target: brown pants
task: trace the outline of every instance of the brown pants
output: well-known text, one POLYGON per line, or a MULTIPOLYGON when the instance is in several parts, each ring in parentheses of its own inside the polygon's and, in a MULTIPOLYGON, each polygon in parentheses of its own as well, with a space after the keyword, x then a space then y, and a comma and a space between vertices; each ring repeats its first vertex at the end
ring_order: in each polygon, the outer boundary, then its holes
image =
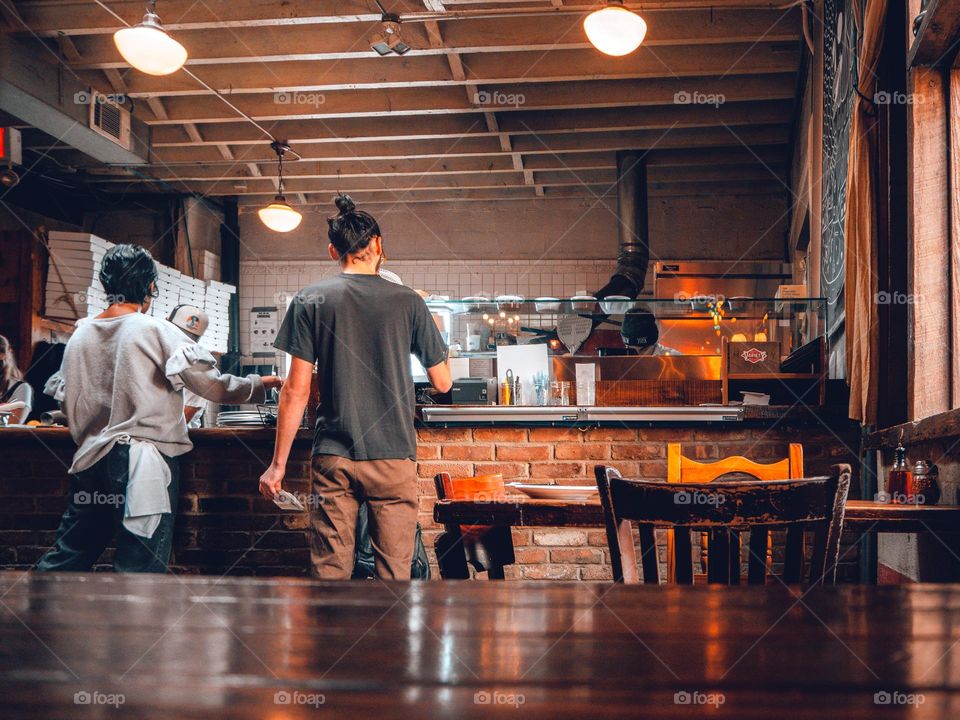
POLYGON ((369 509, 369 524, 377 576, 382 579, 409 580, 410 576, 418 509, 418 487, 415 461, 409 459, 357 460, 331 455, 315 455, 312 460, 313 493, 323 499, 312 510, 311 557, 314 576, 323 579, 350 579, 354 567, 356 522, 360 502, 366 499, 369 509))

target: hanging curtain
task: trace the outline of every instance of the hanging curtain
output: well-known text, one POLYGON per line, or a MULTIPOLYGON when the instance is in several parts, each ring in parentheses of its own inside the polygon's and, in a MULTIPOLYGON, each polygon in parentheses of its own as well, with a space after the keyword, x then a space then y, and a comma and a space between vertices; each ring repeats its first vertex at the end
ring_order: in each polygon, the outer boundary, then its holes
POLYGON ((854 0, 854 18, 861 17, 859 4, 866 2, 859 35, 862 40, 858 56, 858 82, 859 96, 855 98, 852 111, 846 186, 845 232, 845 326, 847 375, 850 386, 849 416, 867 425, 876 424, 879 374, 877 292, 877 256, 878 130, 876 113, 871 101, 876 91, 876 73, 882 44, 887 0, 854 0))

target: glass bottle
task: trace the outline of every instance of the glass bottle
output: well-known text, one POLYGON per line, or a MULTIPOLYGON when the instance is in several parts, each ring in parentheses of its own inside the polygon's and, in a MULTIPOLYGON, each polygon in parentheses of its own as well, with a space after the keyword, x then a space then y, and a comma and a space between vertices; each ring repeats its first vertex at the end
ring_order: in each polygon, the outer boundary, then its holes
POLYGON ((897 504, 905 504, 909 502, 909 497, 912 493, 912 470, 907 466, 905 449, 902 444, 902 434, 895 452, 895 462, 888 474, 887 487, 887 492, 890 502, 897 504))

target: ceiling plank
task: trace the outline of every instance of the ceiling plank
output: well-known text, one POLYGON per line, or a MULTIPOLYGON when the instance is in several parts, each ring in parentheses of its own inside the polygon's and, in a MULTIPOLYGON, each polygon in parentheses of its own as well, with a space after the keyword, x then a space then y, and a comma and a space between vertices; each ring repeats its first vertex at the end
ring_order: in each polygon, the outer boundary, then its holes
MULTIPOLYGON (((653 149, 654 157, 669 155, 676 164, 687 162, 686 158, 706 152, 761 153, 772 146, 785 149, 789 141, 789 125, 770 125, 757 127, 717 128, 676 128, 665 134, 662 130, 604 133, 550 134, 539 139, 517 138, 523 153, 549 156, 635 149, 653 149)), ((356 163, 419 160, 436 160, 438 165, 461 158, 492 160, 497 157, 510 159, 510 155, 502 152, 496 139, 488 134, 478 137, 401 141, 297 143, 297 151, 303 156, 303 162, 320 161, 331 163, 351 162, 356 163)), ((222 156, 215 145, 185 146, 154 149, 156 164, 172 167, 209 163, 222 164, 222 156)), ((58 157, 83 158, 71 147, 33 138, 36 131, 24 130, 24 146, 41 153, 56 153, 58 157)), ((275 163, 275 153, 264 143, 240 146, 234 149, 237 160, 245 162, 275 163)))
MULTIPOLYGON (((795 76, 784 74, 719 78, 674 78, 519 85, 505 85, 498 87, 476 86, 465 95, 455 87, 381 90, 376 92, 334 91, 323 93, 290 93, 232 96, 230 101, 250 116, 265 122, 290 119, 328 119, 340 117, 396 117, 421 115, 459 114, 477 112, 478 100, 483 101, 482 107, 505 113, 520 111, 684 104, 685 100, 732 102, 771 100, 792 100, 795 95, 795 76)), ((166 97, 167 118, 144 118, 149 124, 165 124, 245 121, 216 97, 204 97, 166 97)))
MULTIPOLYGON (((713 45, 695 52, 688 48, 641 48, 625 63, 590 50, 557 50, 541 55, 526 53, 480 54, 463 58, 470 72, 469 80, 452 79, 446 56, 368 58, 319 64, 315 62, 289 62, 279 68, 274 64, 252 64, 239 74, 233 65, 213 65, 197 70, 197 75, 219 92, 233 95, 245 93, 319 92, 339 90, 458 86, 470 83, 486 86, 647 78, 717 77, 796 73, 799 65, 799 44, 780 45, 760 42, 753 44, 713 45)), ((162 78, 136 73, 127 79, 131 95, 205 95, 209 92, 183 73, 162 78)))
MULTIPOLYGON (((761 103, 731 103, 708 109, 698 106, 666 106, 650 108, 608 108, 542 113, 507 113, 495 120, 497 124, 492 130, 484 121, 491 122, 487 112, 482 119, 465 115, 429 115, 419 118, 416 123, 397 123, 387 118, 336 119, 325 121, 292 121, 273 123, 271 132, 293 144, 349 141, 366 142, 387 139, 395 140, 468 137, 489 134, 501 137, 505 132, 513 136, 582 132, 614 133, 635 130, 727 126, 743 126, 788 123, 792 117, 790 103, 773 101, 761 103)), ((179 127, 164 125, 153 127, 152 140, 154 149, 196 144, 218 144, 243 145, 264 143, 262 133, 248 124, 205 124, 204 141, 193 137, 185 141, 179 127)), ((500 145, 504 153, 511 150, 500 145)))
MULTIPOLYGON (((188 67, 245 63, 257 64, 294 61, 317 62, 367 58, 388 62, 394 58, 379 58, 370 48, 370 35, 380 26, 378 22, 327 26, 320 32, 309 26, 204 29, 200 31, 178 33, 177 37, 189 50, 188 67)), ((506 22, 500 19, 440 21, 403 25, 403 38, 412 47, 405 59, 428 55, 501 53, 508 52, 539 53, 550 51, 591 48, 582 30, 580 16, 554 16, 519 18, 506 22), (444 38, 442 43, 435 42, 438 36, 444 38)), ((728 11, 719 10, 669 11, 647 13, 648 31, 644 44, 645 48, 694 47, 718 44, 750 43, 761 39, 767 43, 795 43, 801 38, 800 14, 797 9, 782 11, 728 11)), ((81 55, 74 64, 75 68, 96 69, 128 67, 118 53, 110 35, 73 36, 81 55)))
MULTIPOLYGON (((614 153, 609 153, 609 159, 603 162, 577 162, 574 155, 561 163, 540 164, 533 162, 527 167, 518 169, 509 165, 489 169, 477 166, 442 172, 368 172, 346 174, 317 172, 316 168, 308 167, 285 170, 285 181, 322 180, 349 183, 375 180, 386 186, 409 186, 412 181, 439 176, 461 182, 485 175, 524 176, 525 185, 534 185, 533 178, 544 179, 546 173, 557 173, 575 175, 594 172, 611 173, 615 171, 614 153), (532 181, 526 180, 529 173, 532 181)), ((765 180, 784 177, 785 164, 781 162, 766 164, 756 162, 743 164, 674 166, 652 165, 648 167, 649 182, 691 182, 741 180, 765 180)), ((259 174, 251 174, 244 165, 238 164, 236 168, 225 170, 207 167, 197 168, 190 172, 174 172, 169 169, 157 168, 151 171, 152 178, 141 176, 92 176, 91 182, 107 185, 134 182, 149 183, 176 180, 187 182, 236 182, 264 176, 258 166, 254 165, 259 174)))
MULTIPOLYGON (((164 27, 171 32, 189 32, 230 29, 283 27, 292 28, 314 25, 336 25, 352 23, 373 23, 379 21, 381 13, 366 0, 284 0, 283 4, 252 0, 163 0, 160 10, 164 27)), ((119 21, 94 3, 86 1, 34 0, 18 3, 18 8, 25 21, 40 36, 53 36, 61 32, 69 35, 113 35, 119 21)), ((597 8, 587 1, 560 7, 530 7, 513 10, 500 7, 493 11, 477 8, 473 13, 447 10, 443 16, 443 22, 471 22, 481 19, 475 15, 498 15, 497 21, 514 23, 530 18, 540 21, 573 16, 578 19, 597 8)), ((762 9, 783 12, 783 2, 756 0, 650 0, 642 3, 642 12, 649 23, 661 11, 673 13, 697 9, 719 12, 740 9, 746 12, 762 9)), ((418 0, 394 1, 389 9, 401 15, 406 25, 438 19, 438 13, 425 10, 418 0)), ((144 13, 144 2, 136 0, 111 0, 110 7, 129 24, 139 23, 144 13)), ((627 7, 640 7, 637 3, 628 3, 627 7)))

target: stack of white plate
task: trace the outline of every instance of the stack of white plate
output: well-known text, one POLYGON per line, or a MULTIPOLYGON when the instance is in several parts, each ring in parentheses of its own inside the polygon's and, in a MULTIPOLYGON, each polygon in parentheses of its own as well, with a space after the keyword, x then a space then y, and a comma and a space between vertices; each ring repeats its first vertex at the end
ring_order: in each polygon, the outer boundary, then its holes
POLYGON ((71 320, 98 314, 107 308, 108 300, 99 281, 99 274, 103 257, 112 244, 92 234, 53 231, 49 233, 50 268, 46 286, 46 316, 54 319, 71 320))
POLYGON ((248 427, 252 426, 261 427, 264 425, 262 417, 258 411, 221 411, 217 417, 217 427, 248 427))

